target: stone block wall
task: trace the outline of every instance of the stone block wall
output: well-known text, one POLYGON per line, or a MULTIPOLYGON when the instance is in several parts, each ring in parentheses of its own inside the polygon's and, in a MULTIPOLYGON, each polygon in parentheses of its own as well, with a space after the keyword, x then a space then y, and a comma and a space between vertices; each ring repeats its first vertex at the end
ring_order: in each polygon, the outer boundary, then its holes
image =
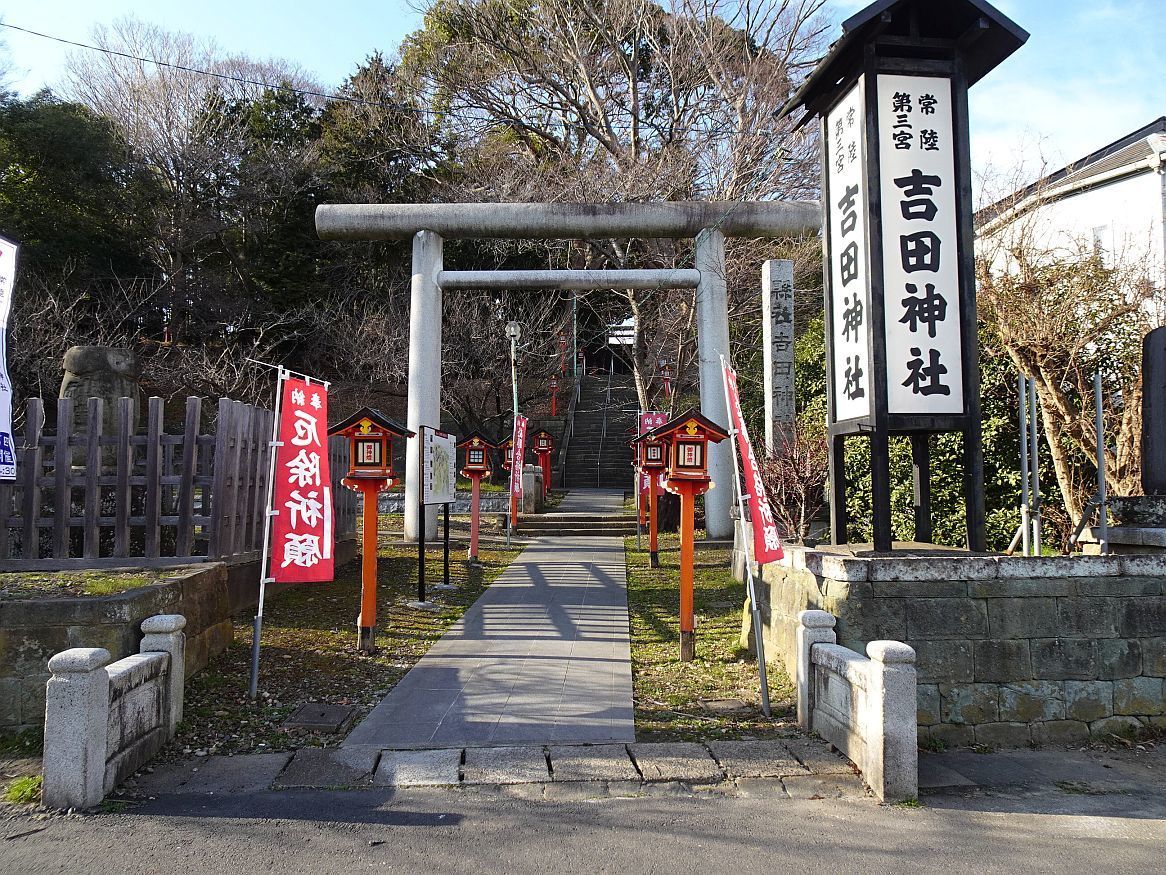
MULTIPOLYGON (((104 648, 115 660, 137 652, 142 636, 140 625, 146 618, 160 614, 182 614, 186 619, 185 675, 190 677, 230 644, 233 636, 232 616, 252 608, 257 602, 259 567, 258 561, 234 564, 212 563, 179 569, 163 582, 109 596, 0 601, 0 732, 13 732, 43 727, 45 708, 45 684, 49 677, 48 661, 55 653, 75 647, 104 648)), ((355 540, 338 541, 335 553, 337 567, 355 556, 355 540)))
POLYGON ((792 676, 795 670, 797 617, 803 609, 820 609, 838 616, 837 643, 862 653, 869 642, 889 638, 909 644, 917 654, 919 737, 953 745, 1019 746, 1034 743, 1070 743, 1146 727, 1166 728, 1166 556, 1080 557, 959 557, 860 558, 793 546, 782 563, 767 565, 758 588, 770 658, 782 660, 792 676))

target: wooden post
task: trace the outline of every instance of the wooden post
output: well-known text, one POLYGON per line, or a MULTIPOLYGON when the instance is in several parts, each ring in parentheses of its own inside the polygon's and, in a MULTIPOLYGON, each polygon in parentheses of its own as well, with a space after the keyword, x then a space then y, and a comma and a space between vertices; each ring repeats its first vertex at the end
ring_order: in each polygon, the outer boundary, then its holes
POLYGON ((657 479, 658 475, 650 471, 649 478, 648 499, 650 567, 659 568, 658 546, 657 479))
POLYGON ((377 577, 378 515, 377 495, 382 485, 382 481, 359 481, 359 489, 363 495, 362 582, 360 612, 357 622, 358 630, 357 647, 360 652, 371 653, 376 650, 375 633, 377 614, 376 595, 377 577))
POLYGON ((480 518, 480 483, 482 476, 479 472, 470 475, 472 483, 471 513, 470 541, 468 559, 472 562, 478 562, 478 542, 480 518))
POLYGON ((681 505, 680 552, 680 658, 682 662, 694 661, 695 653, 694 582, 694 535, 695 513, 695 484, 681 482, 678 486, 681 505))

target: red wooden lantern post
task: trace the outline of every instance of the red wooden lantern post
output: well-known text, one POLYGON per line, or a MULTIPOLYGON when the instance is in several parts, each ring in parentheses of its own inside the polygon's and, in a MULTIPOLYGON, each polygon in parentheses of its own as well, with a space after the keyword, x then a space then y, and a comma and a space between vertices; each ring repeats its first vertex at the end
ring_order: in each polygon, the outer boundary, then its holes
POLYGON ((658 547, 658 489, 659 479, 665 468, 668 448, 667 441, 646 432, 632 442, 636 452, 636 465, 642 483, 646 483, 646 492, 647 518, 649 530, 650 567, 659 568, 658 547))
POLYGON ((480 483, 482 478, 490 474, 489 451, 494 448, 481 435, 474 433, 457 445, 464 451, 465 463, 461 473, 472 481, 471 522, 470 543, 468 553, 469 560, 475 563, 478 559, 478 545, 480 518, 480 483))
POLYGON ((349 474, 342 481, 343 485, 363 495, 362 589, 359 615, 357 621, 357 649, 369 653, 375 651, 375 636, 377 613, 376 595, 377 571, 378 493, 390 487, 397 480, 392 465, 392 438, 412 437, 413 433, 404 426, 370 408, 363 408, 328 430, 330 435, 342 435, 350 439, 349 474))
POLYGON ((555 445, 554 437, 547 430, 540 430, 533 435, 533 448, 543 473, 543 495, 545 500, 550 488, 551 474, 551 458, 555 445))
POLYGON ((550 400, 550 413, 552 417, 557 416, 558 393, 559 385, 557 377, 553 375, 549 378, 550 400))
POLYGON ((696 497, 715 487, 708 474, 708 448, 710 443, 717 443, 729 436, 727 432, 694 409, 655 429, 643 437, 668 442, 665 482, 667 490, 679 496, 681 503, 680 598, 680 657, 682 661, 693 661, 695 654, 694 577, 694 534, 696 497))

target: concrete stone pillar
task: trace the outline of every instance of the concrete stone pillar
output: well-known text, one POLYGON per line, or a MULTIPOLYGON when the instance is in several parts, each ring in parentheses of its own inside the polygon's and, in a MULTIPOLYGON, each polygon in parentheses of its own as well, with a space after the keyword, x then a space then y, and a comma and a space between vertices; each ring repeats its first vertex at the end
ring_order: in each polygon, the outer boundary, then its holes
POLYGON ((139 649, 141 653, 164 652, 170 655, 167 684, 168 698, 167 736, 172 738, 183 716, 185 669, 185 635, 183 631, 187 621, 183 615, 156 615, 143 620, 141 627, 144 636, 139 649))
POLYGON ((47 682, 43 766, 43 804, 50 808, 86 808, 99 804, 104 797, 109 713, 109 677, 106 668, 112 657, 105 648, 72 648, 56 654, 47 663, 53 677, 47 682))
MULTIPOLYGON (((696 238, 695 261, 701 276, 696 295, 701 413, 725 429, 730 425, 725 399, 720 358, 722 353, 730 364, 724 234, 719 229, 704 229, 696 238)), ((715 487, 704 495, 706 530, 708 538, 727 538, 731 536, 733 527, 730 515, 733 502, 733 464, 731 450, 726 441, 709 447, 709 471, 715 487)))
POLYGON ((788 260, 766 260, 762 266, 763 385, 764 389, 765 443, 767 452, 773 454, 791 436, 795 418, 793 290, 793 262, 788 260))
MULTIPOLYGON (((440 428, 442 313, 442 294, 437 278, 443 263, 443 238, 434 232, 422 230, 413 237, 410 315, 407 427, 418 434, 420 425, 440 428)), ((406 441, 404 533, 406 541, 417 541, 420 532, 418 503, 421 487, 418 453, 419 435, 406 441)), ((437 534, 437 507, 427 507, 424 524, 426 540, 435 539, 437 534)))
POLYGON ((902 642, 881 640, 868 643, 866 651, 872 662, 871 689, 868 704, 878 712, 866 716, 865 725, 875 730, 873 739, 879 746, 868 759, 865 778, 882 800, 895 801, 917 798, 918 788, 917 710, 916 655, 914 649, 902 642))
POLYGON ((804 610, 799 613, 796 634, 796 663, 797 715, 799 727, 804 731, 812 731, 813 707, 813 682, 814 672, 811 653, 813 645, 821 643, 836 644, 835 626, 836 618, 828 612, 817 610, 804 610))

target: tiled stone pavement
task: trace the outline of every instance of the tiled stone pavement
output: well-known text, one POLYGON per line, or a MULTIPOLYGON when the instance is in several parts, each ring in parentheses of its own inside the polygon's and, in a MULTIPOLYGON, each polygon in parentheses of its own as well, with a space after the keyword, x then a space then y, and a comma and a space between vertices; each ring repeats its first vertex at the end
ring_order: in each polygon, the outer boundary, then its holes
POLYGON ((530 545, 349 735, 344 747, 411 748, 450 748, 498 745, 634 742, 631 666, 623 540, 612 537, 541 538, 530 545))
POLYGON ((792 739, 738 742, 496 746, 431 749, 303 749, 294 754, 244 755, 171 763, 127 783, 122 792, 140 795, 256 793, 271 789, 465 787, 547 800, 707 792, 735 795, 818 798, 870 798, 854 768, 820 741, 792 739), (815 748, 810 757, 806 745, 815 748))

